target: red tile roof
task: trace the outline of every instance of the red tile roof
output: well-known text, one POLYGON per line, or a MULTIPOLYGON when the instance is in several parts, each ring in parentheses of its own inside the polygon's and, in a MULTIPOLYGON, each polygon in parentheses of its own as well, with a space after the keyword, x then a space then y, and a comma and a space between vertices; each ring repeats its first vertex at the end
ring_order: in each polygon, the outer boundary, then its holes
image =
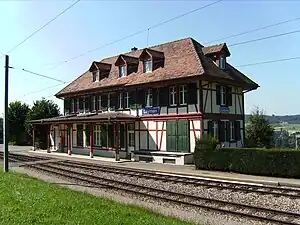
MULTIPOLYGON (((99 63, 111 64, 111 68, 109 77, 103 79, 98 82, 93 82, 92 76, 91 72, 88 71, 84 73, 55 95, 58 97, 64 96, 68 94, 84 91, 86 90, 99 89, 106 87, 111 87, 120 85, 124 86, 128 86, 168 80, 196 76, 206 75, 228 79, 235 79, 227 73, 222 71, 215 65, 213 61, 204 55, 203 51, 207 52, 216 51, 223 48, 217 47, 210 48, 204 47, 196 41, 190 38, 183 39, 163 44, 147 48, 151 51, 162 52, 164 56, 164 66, 156 69, 149 73, 143 73, 143 65, 141 61, 139 63, 138 71, 122 78, 119 77, 119 67, 114 65, 119 56, 115 56, 103 59, 99 63)), ((138 50, 123 54, 124 55, 138 58, 144 49, 138 50)))

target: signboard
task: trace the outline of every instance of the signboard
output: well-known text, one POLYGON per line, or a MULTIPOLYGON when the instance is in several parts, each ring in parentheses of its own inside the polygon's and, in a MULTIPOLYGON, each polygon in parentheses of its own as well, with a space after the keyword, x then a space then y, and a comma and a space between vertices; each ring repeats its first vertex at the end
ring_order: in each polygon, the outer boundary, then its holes
POLYGON ((230 111, 228 106, 220 106, 220 110, 219 108, 220 112, 220 113, 224 113, 228 114, 230 111))
POLYGON ((160 108, 158 107, 150 107, 148 108, 143 108, 142 111, 142 115, 157 114, 161 113, 160 112, 160 108))

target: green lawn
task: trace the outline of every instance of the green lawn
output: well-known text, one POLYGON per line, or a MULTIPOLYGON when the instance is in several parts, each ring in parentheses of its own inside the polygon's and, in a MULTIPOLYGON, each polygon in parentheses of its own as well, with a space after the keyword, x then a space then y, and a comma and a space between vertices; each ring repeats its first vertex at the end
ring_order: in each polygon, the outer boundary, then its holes
POLYGON ((10 225, 25 224, 23 225, 42 224, 47 224, 52 225, 57 224, 62 225, 71 224, 69 225, 81 224, 94 225, 92 224, 111 225, 135 225, 139 224, 146 225, 161 225, 165 224, 180 225, 187 225, 192 223, 184 222, 170 218, 164 217, 141 208, 127 205, 119 204, 110 200, 92 196, 87 194, 71 190, 51 184, 16 173, 4 173, 0 170, 0 224, 10 225))

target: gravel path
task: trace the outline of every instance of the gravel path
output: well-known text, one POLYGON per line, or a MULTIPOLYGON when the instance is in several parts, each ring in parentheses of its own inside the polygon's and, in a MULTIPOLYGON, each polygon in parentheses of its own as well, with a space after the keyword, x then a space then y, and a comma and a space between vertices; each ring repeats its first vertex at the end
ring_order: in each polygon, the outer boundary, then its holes
POLYGON ((115 190, 98 188, 94 188, 89 186, 85 183, 76 181, 76 183, 72 180, 59 177, 50 176, 44 173, 33 169, 17 168, 17 171, 20 172, 26 173, 31 176, 44 180, 48 182, 55 183, 74 190, 81 191, 97 196, 108 198, 118 202, 127 204, 136 205, 146 208, 149 210, 171 217, 193 222, 197 224, 206 225, 254 225, 271 225, 271 223, 262 222, 245 218, 235 216, 228 214, 224 214, 199 208, 189 207, 185 205, 180 205, 155 199, 136 195, 115 190))
MULTIPOLYGON (((128 176, 112 173, 98 171, 67 166, 66 168, 72 169, 73 171, 82 172, 101 177, 121 181, 125 181, 131 183, 152 187, 158 188, 164 190, 173 191, 181 193, 194 195, 208 198, 212 198, 251 205, 264 207, 270 209, 275 209, 285 211, 297 212, 300 213, 300 199, 298 198, 293 199, 286 197, 278 197, 270 195, 263 195, 255 193, 247 193, 235 192, 231 190, 212 188, 207 188, 203 186, 198 186, 190 185, 179 183, 168 182, 159 180, 141 178, 134 176, 128 176)), ((51 164, 54 166, 58 166, 57 164, 51 164)))

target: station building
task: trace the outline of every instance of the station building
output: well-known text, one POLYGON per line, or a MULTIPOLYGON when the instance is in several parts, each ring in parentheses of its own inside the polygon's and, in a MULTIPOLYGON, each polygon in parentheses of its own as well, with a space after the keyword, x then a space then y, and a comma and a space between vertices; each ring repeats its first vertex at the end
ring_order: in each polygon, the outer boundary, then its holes
POLYGON ((131 158, 162 163, 188 164, 192 162, 192 155, 195 145, 195 139, 200 137, 204 134, 209 134, 218 138, 222 146, 229 147, 243 147, 245 134, 245 122, 244 99, 245 93, 259 88, 257 84, 227 62, 227 58, 231 55, 225 43, 205 47, 192 38, 187 38, 142 49, 132 48, 130 52, 92 62, 85 72, 55 95, 64 101, 64 115, 57 117, 32 121, 35 127, 43 125, 48 127, 48 150, 94 156, 95 155, 118 158, 131 158))

